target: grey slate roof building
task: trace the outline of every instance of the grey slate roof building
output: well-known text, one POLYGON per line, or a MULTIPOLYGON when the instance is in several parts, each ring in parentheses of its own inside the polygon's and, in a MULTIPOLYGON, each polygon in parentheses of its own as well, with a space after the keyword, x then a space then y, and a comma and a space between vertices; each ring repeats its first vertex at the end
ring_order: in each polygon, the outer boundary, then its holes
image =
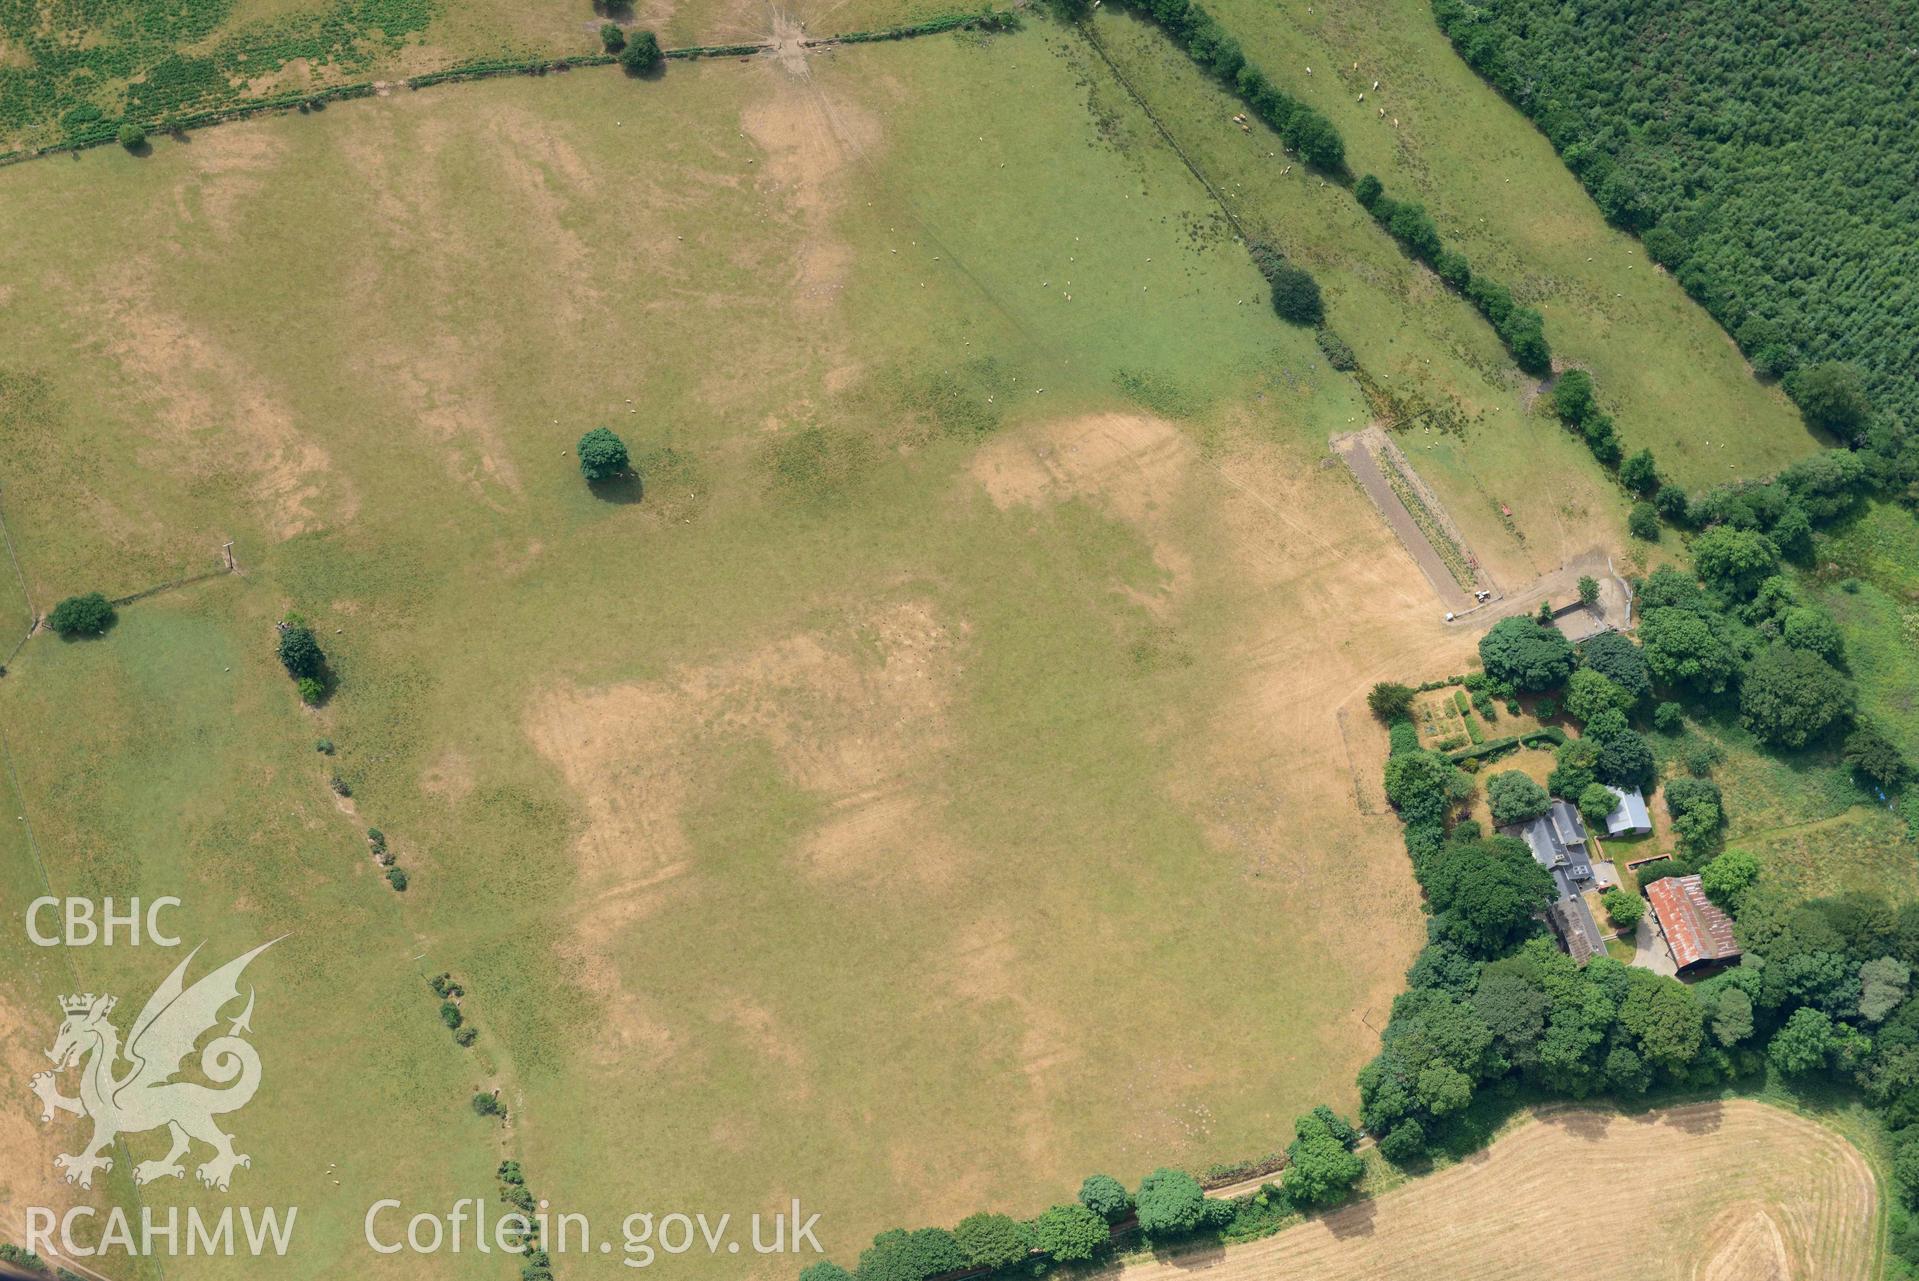
POLYGON ((1617 803, 1606 819, 1607 835, 1612 836, 1650 834, 1653 829, 1651 819, 1643 793, 1637 788, 1626 790, 1607 785, 1607 789, 1616 799, 1617 803))
POLYGON ((1547 917, 1569 953, 1582 965, 1592 956, 1605 952, 1605 938, 1585 901, 1583 892, 1598 886, 1588 850, 1589 838, 1578 810, 1565 801, 1555 798, 1546 813, 1523 824, 1508 825, 1499 831, 1526 841, 1536 861, 1553 875, 1560 897, 1550 910, 1547 917))
POLYGON ((1526 841, 1536 861, 1553 873, 1556 880, 1569 880, 1583 889, 1596 883, 1587 848, 1587 833, 1578 811, 1565 801, 1555 798, 1546 814, 1525 823, 1510 826, 1501 830, 1526 841))
POLYGON ((1593 956, 1604 954, 1604 939, 1582 896, 1556 901, 1548 911, 1548 919, 1561 944, 1578 965, 1584 966, 1593 956))

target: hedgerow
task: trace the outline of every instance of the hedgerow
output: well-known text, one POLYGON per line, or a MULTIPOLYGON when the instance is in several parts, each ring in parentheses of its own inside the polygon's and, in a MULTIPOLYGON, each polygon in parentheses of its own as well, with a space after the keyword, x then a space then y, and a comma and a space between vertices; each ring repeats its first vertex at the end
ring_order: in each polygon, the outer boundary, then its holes
POLYGON ((1738 0, 1679 0, 1670 6, 1561 5, 1548 0, 1432 0, 1438 23, 1466 62, 1539 125, 1611 223, 1642 236, 1646 251, 1734 337, 1760 377, 1781 379, 1809 422, 1867 454, 1881 490, 1919 500, 1919 302, 1905 283, 1919 273, 1919 221, 1911 197, 1919 187, 1919 143, 1909 125, 1919 21, 1910 7, 1861 6, 1833 0, 1756 7, 1738 0))
POLYGON ((1326 117, 1278 88, 1260 69, 1248 61, 1237 41, 1200 5, 1189 0, 1115 0, 1157 24, 1204 69, 1236 95, 1295 152, 1317 169, 1336 175, 1344 171, 1344 140, 1326 117))
POLYGON ((1482 312, 1523 370, 1540 377, 1552 371, 1551 351, 1544 334, 1543 317, 1536 310, 1516 304, 1506 286, 1473 273, 1463 255, 1446 248, 1434 221, 1418 202, 1396 200, 1384 193, 1383 186, 1374 175, 1365 175, 1354 185, 1354 195, 1380 225, 1402 244, 1410 254, 1433 269, 1452 288, 1462 293, 1482 312))
POLYGON ((1205 1197, 1202 1184, 1184 1171, 1162 1168, 1147 1175, 1132 1195, 1112 1177, 1097 1173, 1084 1181, 1075 1200, 1057 1204, 1025 1222, 992 1212, 972 1215, 953 1228, 892 1229, 878 1233, 852 1269, 822 1259, 799 1272, 800 1281, 932 1281, 936 1278, 1031 1278, 1059 1268, 1102 1260, 1136 1235, 1158 1247, 1190 1239, 1243 1240, 1271 1234, 1312 1210, 1344 1201, 1364 1171, 1356 1151, 1360 1130, 1323 1104, 1294 1120, 1294 1139, 1283 1157, 1269 1156, 1244 1166, 1218 1168, 1212 1175, 1220 1182, 1237 1177, 1242 1169, 1279 1176, 1250 1195, 1231 1199, 1205 1197))

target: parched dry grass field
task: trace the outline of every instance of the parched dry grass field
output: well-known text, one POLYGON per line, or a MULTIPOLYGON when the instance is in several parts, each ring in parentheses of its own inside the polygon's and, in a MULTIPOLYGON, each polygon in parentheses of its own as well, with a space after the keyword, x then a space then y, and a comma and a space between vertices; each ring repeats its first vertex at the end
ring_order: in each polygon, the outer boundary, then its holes
MULTIPOLYGON (((1324 444, 1364 403, 1263 301, 1261 281, 1196 184, 1080 44, 1042 30, 829 52, 802 63, 676 65, 656 84, 596 71, 379 98, 162 141, 145 160, 107 151, 0 172, 0 488, 35 606, 94 586, 115 595, 207 566, 232 538, 246 572, 134 605, 101 641, 32 640, 0 683, 0 708, 38 858, 17 823, 0 835, 12 883, 84 894, 181 893, 184 930, 220 949, 295 929, 262 976, 261 1044, 270 1066, 337 1043, 304 1071, 275 1068, 249 1115, 249 1198, 309 1206, 307 1247, 283 1274, 322 1277, 363 1262, 357 1218, 375 1195, 446 1205, 509 1154, 553 1203, 613 1223, 634 1209, 767 1210, 802 1195, 836 1258, 888 1225, 950 1221, 985 1205, 1030 1214, 1100 1167, 1122 1174, 1264 1154, 1313 1102, 1352 1105, 1352 1081, 1424 932, 1397 827, 1377 793, 1383 742, 1360 697, 1374 679, 1465 663, 1472 649, 1324 444), (324 710, 304 711, 272 659, 272 622, 291 606, 314 621, 341 680, 324 710), (645 488, 588 493, 569 449, 599 422, 627 436, 645 488), (463 979, 480 1047, 453 1046, 421 981, 443 969, 463 979), (414 880, 402 898, 377 879, 362 833, 383 828, 414 880), (472 1116, 469 1093, 499 1086, 514 1118, 505 1130, 472 1116)), ((136 990, 153 962, 135 950, 70 953, 54 971, 9 933, 3 998, 29 1046, 48 1043, 63 988, 136 990)), ((160 1208, 201 1196, 169 1183, 139 1193, 160 1208)), ((2 1135, 39 1135, 13 1096, 2 1135)), ((410 1276, 463 1264, 372 1261, 410 1276)), ((49 1190, 23 1176, 7 1209, 49 1190)))
POLYGON ((1264 1240, 1207 1254, 1136 1260, 1105 1274, 1133 1281, 1204 1277, 1212 1281, 1361 1281, 1522 1281, 1560 1275, 1643 1281, 1859 1281, 1877 1275, 1879 1251, 1878 1187, 1871 1167, 1850 1142, 1818 1123, 1752 1100, 1670 1108, 1636 1117, 1568 1109, 1531 1120, 1463 1163, 1264 1240))
MULTIPOLYGON (((1280 325, 1221 213, 1083 39, 1038 24, 1023 32, 674 67, 655 83, 604 70, 387 96, 160 141, 149 158, 107 151, 0 171, 0 493, 34 607, 95 587, 113 596, 208 567, 230 538, 247 572, 135 604, 99 642, 31 641, 0 685, 16 822, 0 828, 6 885, 90 895, 181 894, 186 932, 232 952, 286 930, 257 1027, 271 1071, 248 1126, 250 1199, 309 1206, 307 1246, 278 1275, 462 1275, 462 1260, 367 1260, 357 1218, 376 1195, 444 1206, 510 1154, 552 1203, 612 1223, 636 1208, 753 1213, 803 1196, 839 1259, 881 1228, 1040 1208, 1098 1168, 1123 1176, 1267 1153, 1312 1103, 1345 1106, 1424 927, 1378 770, 1385 742, 1362 708, 1371 681, 1464 670, 1476 636, 1457 628, 1325 444, 1369 411, 1305 333, 1280 325), (342 682, 325 709, 303 710, 272 659, 273 621, 293 607, 315 622, 342 682), (644 485, 589 493, 569 449, 594 424, 626 435, 644 485), (421 980, 444 969, 464 980, 480 1046, 452 1045, 421 980), (380 826, 415 879, 396 897, 366 857, 365 827, 380 826), (504 1130, 471 1115, 470 1092, 499 1087, 513 1117, 504 1130)), ((1419 279, 1375 229, 1302 189, 1317 210, 1308 262, 1327 271, 1334 319, 1370 363, 1475 424, 1407 444, 1498 572, 1517 582, 1615 535, 1623 503, 1583 450, 1533 415, 1478 318, 1419 279), (1523 480, 1538 501, 1505 530, 1493 502, 1523 480)), ((51 1037, 61 990, 137 991, 153 965, 133 949, 51 955, 0 936, 0 1027, 16 1074, 51 1037)), ((47 1139, 16 1094, 0 1107, 0 1226, 52 1197, 47 1139)), ((190 1185, 132 1190, 121 1171, 99 1195, 166 1208, 200 1198, 190 1185)), ((688 1275, 739 1275, 724 1259, 685 1264, 688 1275)))

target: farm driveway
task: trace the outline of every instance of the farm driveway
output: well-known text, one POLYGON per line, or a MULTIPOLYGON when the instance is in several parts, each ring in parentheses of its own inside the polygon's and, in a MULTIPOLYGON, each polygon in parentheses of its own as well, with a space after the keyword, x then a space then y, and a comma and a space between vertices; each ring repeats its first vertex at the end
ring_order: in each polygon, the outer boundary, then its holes
POLYGON ((1334 438, 1331 443, 1373 503, 1385 518, 1401 544, 1419 567, 1447 609, 1456 612, 1472 608, 1475 602, 1456 582, 1444 561, 1394 492, 1366 442, 1367 432, 1357 432, 1334 438))

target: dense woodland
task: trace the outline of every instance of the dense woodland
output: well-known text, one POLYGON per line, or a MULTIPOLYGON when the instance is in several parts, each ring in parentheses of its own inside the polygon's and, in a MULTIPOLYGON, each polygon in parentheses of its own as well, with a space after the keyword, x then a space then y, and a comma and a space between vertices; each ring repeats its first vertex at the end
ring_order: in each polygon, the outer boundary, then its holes
POLYGON ((1847 362, 1860 368, 1873 412, 1868 421, 1839 433, 1890 454, 1886 438, 1919 423, 1919 189, 1919 134, 1913 130, 1913 104, 1919 100, 1919 8, 1870 0, 1672 0, 1596 0, 1572 6, 1550 0, 1434 0, 1434 14, 1463 57, 1541 127, 1611 221, 1644 237, 1648 252, 1725 326, 1763 375, 1791 380, 1795 370, 1823 362, 1847 362))

